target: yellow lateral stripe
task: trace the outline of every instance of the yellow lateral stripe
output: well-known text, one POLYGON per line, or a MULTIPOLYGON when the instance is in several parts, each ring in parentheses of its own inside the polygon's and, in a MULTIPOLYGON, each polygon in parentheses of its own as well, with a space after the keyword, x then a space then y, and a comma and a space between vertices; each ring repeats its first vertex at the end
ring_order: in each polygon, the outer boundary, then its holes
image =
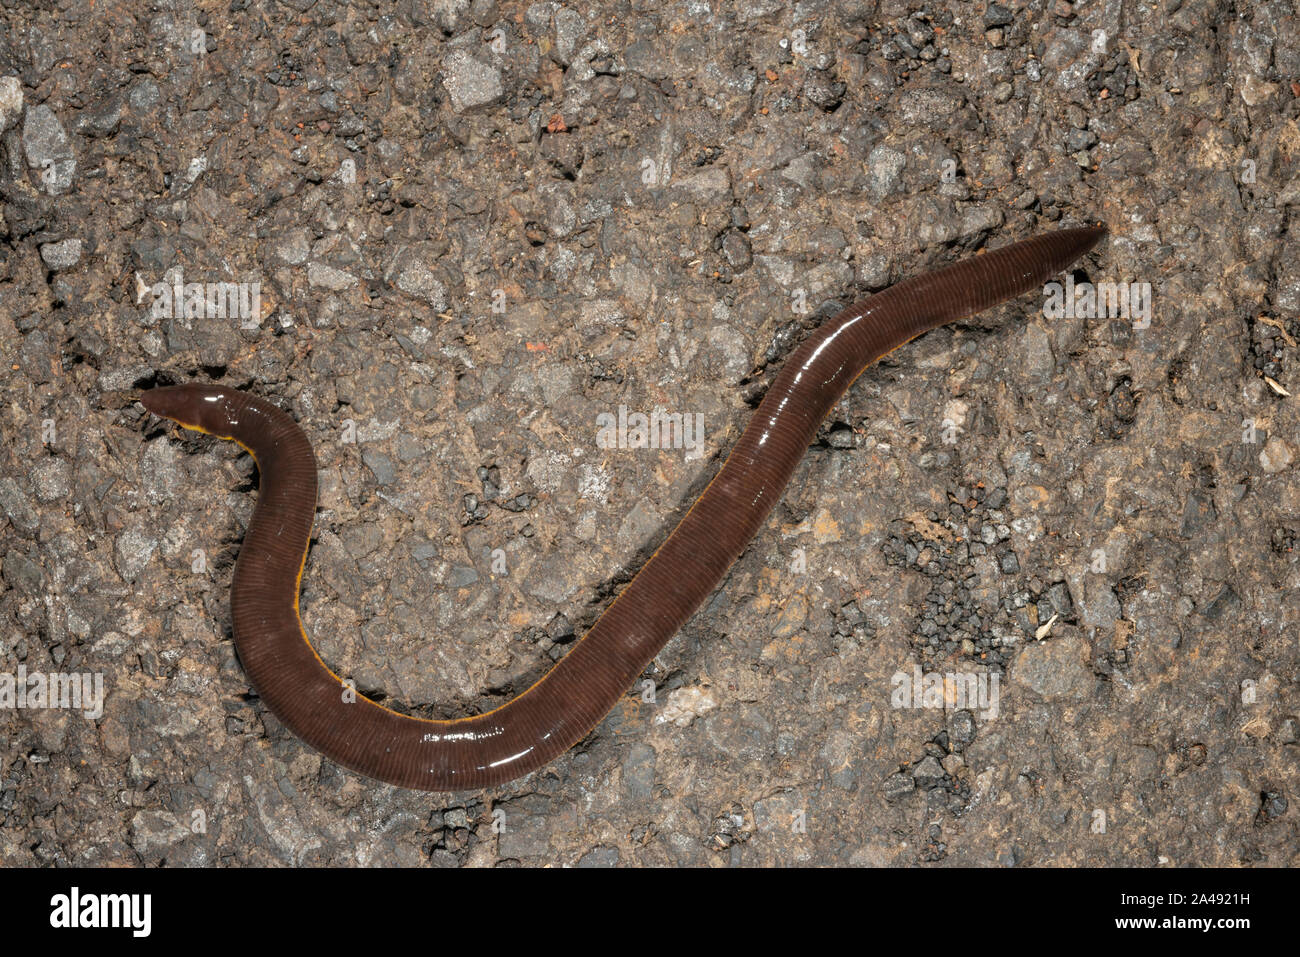
MULTIPOLYGON (((734 445, 716 473, 671 532, 576 644, 574 650, 585 641, 646 569, 669 543, 725 470, 736 449, 734 445)), ((557 661, 544 675, 526 689, 501 705, 480 714, 451 719, 432 719, 400 713, 352 690, 360 700, 400 718, 444 727, 489 717, 520 700, 543 684, 560 665, 557 661)), ((301 583, 310 546, 310 530, 309 541, 303 552, 294 586, 293 607, 301 638, 324 671, 337 683, 341 691, 345 689, 344 682, 323 660, 312 644, 303 625, 300 612, 300 599, 301 583)), ((233 436, 216 434, 199 426, 173 419, 184 428, 235 442, 249 454, 261 472, 261 467, 256 455, 251 448, 233 436)), ((869 367, 889 353, 885 353, 866 363, 850 383, 855 382, 869 367)), ((315 506, 313 502, 313 524, 315 506)))

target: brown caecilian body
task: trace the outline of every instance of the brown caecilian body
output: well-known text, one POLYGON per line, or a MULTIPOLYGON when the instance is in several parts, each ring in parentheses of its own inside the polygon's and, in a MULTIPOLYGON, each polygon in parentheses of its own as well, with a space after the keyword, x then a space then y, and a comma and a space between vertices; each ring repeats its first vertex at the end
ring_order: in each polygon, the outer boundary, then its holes
POLYGON ((1093 247, 1105 233, 1104 226, 1049 232, 905 281, 841 312, 809 336, 787 360, 721 469, 673 532, 582 639, 541 680, 503 706, 479 716, 453 720, 426 720, 403 715, 348 691, 313 651, 298 616, 298 593, 316 507, 316 466, 310 442, 291 417, 264 399, 216 385, 189 384, 151 389, 141 396, 145 409, 186 426, 239 442, 253 454, 261 473, 260 494, 235 567, 231 598, 235 643, 248 679, 272 712, 300 738, 343 766, 394 785, 430 790, 455 790, 493 786, 535 770, 569 749, 601 720, 665 644, 704 602, 768 517, 823 419, 857 376, 875 360, 923 332, 1037 288, 1093 247))

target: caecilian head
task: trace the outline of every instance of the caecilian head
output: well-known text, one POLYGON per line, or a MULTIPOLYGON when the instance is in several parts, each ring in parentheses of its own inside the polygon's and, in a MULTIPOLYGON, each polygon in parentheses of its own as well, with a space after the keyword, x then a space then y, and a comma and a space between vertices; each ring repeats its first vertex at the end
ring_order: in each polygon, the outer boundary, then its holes
POLYGON ((156 415, 174 420, 184 426, 226 438, 230 437, 237 426, 241 409, 240 392, 220 386, 201 384, 188 384, 153 388, 142 393, 139 400, 146 410, 156 415))

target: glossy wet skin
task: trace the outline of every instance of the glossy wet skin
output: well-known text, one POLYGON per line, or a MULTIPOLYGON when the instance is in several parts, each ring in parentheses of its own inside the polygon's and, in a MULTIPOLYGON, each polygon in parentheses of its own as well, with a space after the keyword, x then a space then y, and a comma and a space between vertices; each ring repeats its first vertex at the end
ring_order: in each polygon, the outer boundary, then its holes
POLYGON ((589 631, 540 681, 505 705, 481 715, 450 721, 426 720, 399 714, 353 692, 315 655, 298 616, 298 592, 316 506, 316 466, 310 442, 290 416, 265 399, 213 384, 190 384, 149 390, 139 399, 147 410, 191 428, 237 441, 252 453, 262 474, 258 501, 236 564, 231 599, 236 647, 249 679, 270 710, 298 736, 336 762, 368 776, 403 787, 446 791, 494 786, 537 769, 566 751, 595 727, 675 633, 705 601, 768 517, 824 418, 862 371, 877 359, 925 331, 1039 287, 1093 247, 1106 232, 1100 227, 1050 232, 900 283, 828 320, 790 355, 718 474, 668 538, 589 631))

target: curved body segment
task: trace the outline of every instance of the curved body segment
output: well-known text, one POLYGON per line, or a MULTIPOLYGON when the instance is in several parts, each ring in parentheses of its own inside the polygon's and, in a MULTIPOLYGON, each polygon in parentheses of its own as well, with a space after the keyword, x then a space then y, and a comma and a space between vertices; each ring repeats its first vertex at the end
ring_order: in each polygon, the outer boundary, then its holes
POLYGON ((1041 286, 1094 246, 1107 231, 1099 226, 1050 232, 904 281, 836 315, 807 338, 786 361, 722 468, 672 533, 582 639, 540 681, 498 709, 466 719, 428 720, 402 715, 346 689, 314 652, 298 616, 298 593, 316 506, 316 465, 309 440, 289 415, 260 397, 214 385, 189 384, 151 389, 140 397, 145 409, 186 426, 239 442, 253 454, 261 473, 259 498, 236 563, 231 598, 235 643, 248 678, 269 709, 300 738, 344 767, 401 787, 447 791, 495 786, 543 766, 578 742, 604 717, 666 643, 710 595, 770 514, 826 414, 868 365, 921 333, 1041 286))

